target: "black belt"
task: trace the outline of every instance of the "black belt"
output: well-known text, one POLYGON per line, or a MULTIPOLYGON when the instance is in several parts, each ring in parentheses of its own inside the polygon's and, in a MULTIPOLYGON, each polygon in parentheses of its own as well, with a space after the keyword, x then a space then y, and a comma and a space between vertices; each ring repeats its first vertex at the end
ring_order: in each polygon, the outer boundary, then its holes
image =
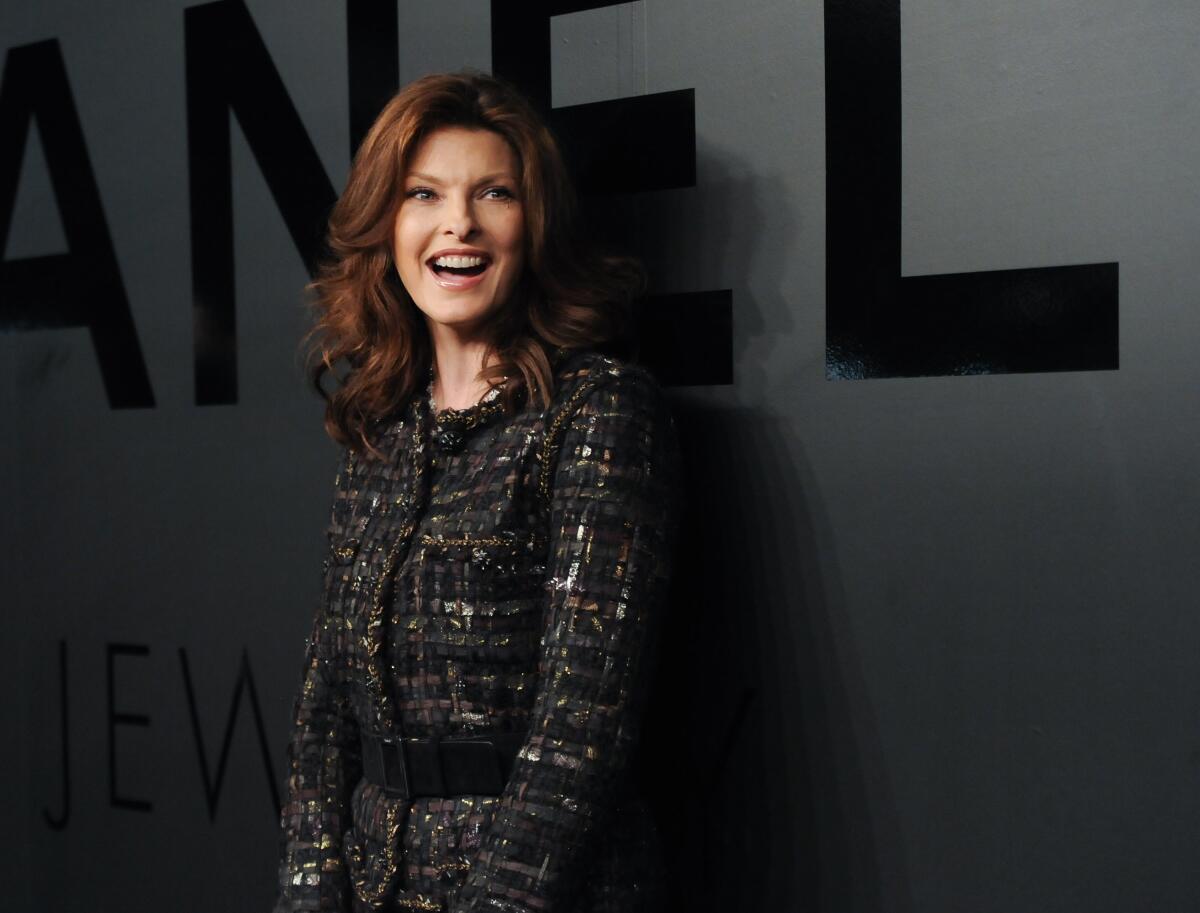
POLYGON ((367 781, 383 788, 386 793, 404 798, 468 795, 500 795, 508 781, 516 755, 525 740, 525 734, 520 732, 495 732, 474 735, 424 739, 387 737, 364 733, 362 737, 363 774, 367 781))

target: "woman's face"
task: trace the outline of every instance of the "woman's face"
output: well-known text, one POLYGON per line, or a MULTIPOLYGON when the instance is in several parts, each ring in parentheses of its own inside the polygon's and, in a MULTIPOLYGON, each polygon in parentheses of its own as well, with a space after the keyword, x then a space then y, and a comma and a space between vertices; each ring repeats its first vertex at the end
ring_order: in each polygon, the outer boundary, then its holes
POLYGON ((490 319, 509 297, 524 266, 525 233, 516 155, 504 138, 489 130, 443 126, 428 135, 418 147, 404 181, 403 198, 396 215, 393 234, 394 256, 401 281, 435 333, 439 324, 466 338, 479 337, 490 319))

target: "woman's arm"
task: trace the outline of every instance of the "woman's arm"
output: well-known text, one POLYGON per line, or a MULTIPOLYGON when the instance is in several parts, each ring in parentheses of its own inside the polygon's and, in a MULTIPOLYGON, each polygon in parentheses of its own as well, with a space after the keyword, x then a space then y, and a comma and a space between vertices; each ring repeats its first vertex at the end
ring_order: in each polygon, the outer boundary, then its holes
MULTIPOLYGON (((341 856, 342 832, 350 826, 349 811, 350 792, 361 773, 359 733, 337 680, 338 659, 345 647, 345 629, 330 604, 337 566, 326 566, 325 590, 306 649, 302 682, 294 704, 293 730, 288 747, 288 776, 285 802, 281 812, 281 860, 279 870, 280 890, 274 913, 298 911, 349 911, 351 907, 349 890, 341 856)), ((351 474, 349 453, 343 452, 328 532, 329 544, 341 540, 351 474)))
POLYGON ((529 733, 484 840, 450 906, 451 913, 555 912, 568 900, 583 872, 588 839, 613 803, 636 742, 652 660, 649 650, 662 609, 677 521, 679 457, 674 425, 663 392, 642 368, 626 366, 587 394, 564 430, 553 478, 551 492, 548 600, 538 688, 529 733))

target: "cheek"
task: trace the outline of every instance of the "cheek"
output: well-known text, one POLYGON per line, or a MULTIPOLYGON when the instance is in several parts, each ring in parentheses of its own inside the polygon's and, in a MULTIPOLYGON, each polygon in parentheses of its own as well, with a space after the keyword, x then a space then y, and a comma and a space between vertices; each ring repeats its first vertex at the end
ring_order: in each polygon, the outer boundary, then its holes
POLYGON ((523 262, 526 243, 523 217, 519 215, 514 219, 510 219, 504 227, 504 241, 508 254, 518 265, 523 262))
POLYGON ((420 223, 412 218, 397 218, 393 232, 393 251, 397 263, 403 264, 405 268, 412 268, 413 261, 419 257, 424 248, 423 234, 420 223))

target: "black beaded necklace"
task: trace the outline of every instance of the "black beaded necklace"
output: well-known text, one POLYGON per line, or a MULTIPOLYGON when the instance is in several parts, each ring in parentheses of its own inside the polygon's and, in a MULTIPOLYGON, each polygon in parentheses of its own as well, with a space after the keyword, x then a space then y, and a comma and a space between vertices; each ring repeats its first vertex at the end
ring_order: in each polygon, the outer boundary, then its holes
POLYGON ((476 404, 462 409, 448 409, 438 412, 433 390, 436 371, 431 364, 427 394, 430 415, 433 419, 432 441, 438 450, 447 453, 455 453, 461 450, 465 441, 465 433, 504 409, 499 394, 508 378, 503 377, 489 388, 476 404))

